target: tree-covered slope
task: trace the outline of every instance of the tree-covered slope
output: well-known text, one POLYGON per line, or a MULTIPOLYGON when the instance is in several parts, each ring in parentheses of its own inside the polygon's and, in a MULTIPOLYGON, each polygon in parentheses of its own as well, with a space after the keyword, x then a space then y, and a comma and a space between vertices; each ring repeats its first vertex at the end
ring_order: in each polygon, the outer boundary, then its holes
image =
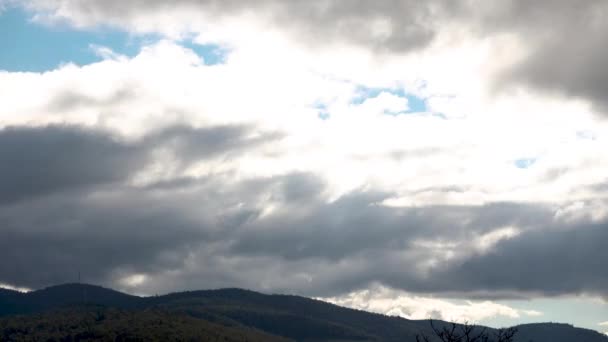
POLYGON ((102 307, 89 307, 67 308, 39 314, 32 314, 25 316, 10 316, 0 319, 0 341, 207 341, 244 342, 287 341, 289 340, 244 327, 228 327, 187 316, 150 309, 132 311, 102 307))
MULTIPOLYGON (((97 326, 102 330, 111 327, 121 327, 128 322, 137 322, 136 326, 149 326, 144 331, 165 334, 156 328, 166 328, 167 324, 156 326, 154 322, 169 321, 176 327, 185 329, 190 325, 199 325, 213 329, 223 328, 250 331, 263 331, 269 334, 299 341, 397 341, 401 342, 414 341, 417 334, 433 335, 428 321, 415 321, 345 308, 321 301, 303 297, 284 295, 268 295, 240 289, 230 289, 184 292, 152 297, 138 297, 95 286, 76 284, 67 284, 24 294, 13 291, 0 291, 0 315, 30 314, 22 317, 7 316, 3 321, 9 320, 13 325, 22 322, 26 328, 43 320, 52 320, 58 309, 69 307, 72 313, 59 314, 60 318, 67 315, 75 319, 77 314, 84 311, 74 311, 73 307, 88 308, 93 305, 107 311, 103 322, 91 321, 86 314, 83 322, 97 326), (48 312, 50 310, 56 311, 40 316, 32 313, 48 312)), ((608 342, 608 337, 596 332, 567 325, 540 323, 520 326, 515 342, 560 342, 565 341, 588 342, 608 342)), ((192 327, 187 330, 202 333, 192 327)), ((436 322, 439 326, 447 322, 436 322)))

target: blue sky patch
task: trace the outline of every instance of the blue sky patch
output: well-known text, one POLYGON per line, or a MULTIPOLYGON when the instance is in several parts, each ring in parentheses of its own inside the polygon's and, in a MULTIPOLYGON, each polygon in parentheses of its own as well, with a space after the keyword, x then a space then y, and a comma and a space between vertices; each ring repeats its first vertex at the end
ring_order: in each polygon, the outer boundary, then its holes
POLYGON ((526 169, 530 167, 534 164, 536 163, 537 159, 535 158, 523 158, 515 161, 514 163, 516 167, 522 169, 526 169))
POLYGON ((409 108, 402 113, 409 113, 426 112, 428 109, 425 99, 416 96, 405 92, 403 89, 383 88, 377 88, 359 87, 358 90, 359 96, 355 97, 352 101, 353 104, 362 104, 365 100, 376 97, 383 92, 392 94, 407 99, 409 108))
POLYGON ((191 40, 187 40, 180 42, 181 45, 195 52, 199 56, 203 59, 205 65, 216 65, 225 63, 228 55, 229 51, 222 47, 218 45, 212 44, 205 44, 203 45, 195 43, 191 40))
MULTIPOLYGON (((79 30, 64 24, 59 24, 51 26, 31 21, 31 14, 19 7, 11 7, 0 13, 0 42, 2 49, 0 56, 0 70, 30 72, 42 72, 55 69, 62 64, 71 63, 79 65, 85 65, 100 61, 103 58, 96 53, 92 46, 101 46, 109 48, 118 54, 133 57, 138 54, 142 46, 151 44, 163 38, 157 35, 131 35, 123 31, 106 27, 94 29, 79 30)), ((227 52, 216 45, 200 45, 188 40, 180 43, 196 53, 209 65, 224 63, 227 52)))
POLYGON ((3 51, 0 55, 0 69, 10 71, 22 71, 41 72, 54 69, 63 64, 70 62, 79 65, 94 63, 102 59, 91 47, 92 45, 108 47, 117 53, 129 56, 134 56, 139 52, 141 45, 153 38, 149 37, 141 37, 135 38, 123 32, 114 30, 103 30, 79 31, 64 25, 48 26, 30 21, 30 14, 20 8, 11 8, 0 14, 0 41, 3 51))
POLYGON ((314 106, 314 107, 317 111, 318 118, 322 120, 328 120, 330 117, 331 116, 328 110, 326 105, 322 103, 316 103, 314 106))

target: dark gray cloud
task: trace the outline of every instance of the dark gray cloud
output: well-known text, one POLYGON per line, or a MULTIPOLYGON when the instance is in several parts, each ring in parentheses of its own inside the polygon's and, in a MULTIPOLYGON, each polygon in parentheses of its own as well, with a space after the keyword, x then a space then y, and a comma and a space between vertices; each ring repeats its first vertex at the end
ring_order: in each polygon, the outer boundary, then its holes
MULTIPOLYGON (((271 215, 248 222, 230 246, 229 254, 253 257, 268 257, 284 262, 297 264, 306 261, 317 266, 304 266, 317 269, 311 273, 322 278, 315 283, 296 285, 302 290, 312 295, 334 295, 363 287, 374 282, 380 282, 394 287, 416 292, 469 292, 468 288, 453 283, 444 277, 444 266, 458 268, 464 259, 442 262, 426 275, 417 272, 417 267, 448 251, 440 248, 428 250, 418 242, 424 241, 442 244, 458 243, 462 245, 450 247, 456 255, 483 259, 484 255, 474 252, 469 242, 482 235, 507 226, 520 227, 524 232, 540 230, 544 232, 547 224, 553 221, 553 212, 543 206, 508 203, 498 203, 481 206, 433 206, 413 208, 393 208, 377 205, 390 194, 355 192, 328 204, 316 201, 305 203, 299 202, 295 208, 287 206, 271 215)), ((491 290, 506 291, 510 289, 497 284, 491 290)), ((470 282, 485 276, 480 274, 470 282)), ((543 292, 542 286, 535 290, 543 292)), ((514 278, 514 282, 525 280, 514 278)))
POLYGON ((196 128, 185 126, 175 126, 166 128, 136 141, 129 142, 109 132, 97 131, 77 126, 66 126, 56 125, 41 127, 11 127, 0 130, 0 204, 34 197, 60 191, 66 191, 107 184, 124 182, 144 168, 150 160, 150 153, 161 148, 174 154, 175 160, 183 166, 199 161, 217 157, 226 157, 244 152, 261 144, 280 138, 277 134, 252 131, 248 126, 223 126, 196 128))
POLYGON ((343 41, 366 46, 378 51, 394 51, 403 52, 412 51, 426 46, 435 38, 437 31, 437 20, 450 6, 448 1, 437 1, 423 2, 407 0, 393 0, 377 2, 372 2, 363 0, 347 1, 327 1, 305 2, 297 1, 275 1, 271 4, 274 18, 283 26, 306 38, 312 44, 322 44, 343 41))
MULTIPOLYGON (((379 204, 392 194, 357 190, 329 203, 324 199, 325 183, 313 174, 296 173, 271 177, 235 180, 230 174, 215 174, 200 178, 178 178, 144 186, 130 186, 120 182, 50 194, 0 207, 0 247, 4 254, 0 262, 1 281, 15 285, 37 287, 72 280, 79 269, 88 281, 119 287, 118 278, 130 273, 146 273, 152 280, 137 291, 153 293, 186 289, 235 286, 272 291, 285 291, 317 296, 337 295, 376 282, 414 292, 501 296, 505 294, 539 294, 593 293, 605 295, 608 276, 600 266, 607 256, 602 246, 608 231, 606 222, 556 220, 554 209, 540 205, 508 203, 497 203, 480 206, 432 206, 412 208, 390 208, 379 204), (505 226, 519 227, 521 234, 486 251, 474 250, 471 240, 505 226), (454 253, 454 259, 442 258, 448 250, 454 253), (422 267, 433 260, 437 263, 428 269, 422 267)), ((164 141, 158 133, 143 141, 164 141)))
MULTIPOLYGON (((192 13, 203 13, 218 17, 247 13, 257 16, 264 21, 271 22, 297 35, 299 39, 304 40, 316 45, 343 41, 367 46, 382 51, 409 51, 425 46, 434 39, 437 31, 437 19, 462 7, 458 2, 443 0, 436 0, 425 2, 410 0, 389 0, 378 2, 359 0, 346 1, 326 0, 303 1, 295 0, 263 0, 254 2, 243 0, 184 0, 174 1, 170 5, 163 1, 154 0, 146 1, 142 0, 125 2, 111 0, 107 1, 87 0, 89 1, 68 1, 61 4, 70 8, 80 19, 128 25, 134 22, 134 19, 144 17, 148 14, 167 12, 177 9, 187 9, 192 13)), ((49 8, 53 8, 57 5, 47 1, 49 8)))
POLYGON ((608 72, 605 64, 608 59, 608 49, 604 43, 608 30, 608 2, 597 0, 569 1, 565 0, 551 1, 547 0, 539 1, 511 0, 499 11, 490 12, 482 21, 483 29, 489 32, 511 32, 519 35, 529 52, 522 62, 503 72, 500 82, 513 83, 524 83, 551 92, 573 97, 583 98, 591 101, 602 111, 606 112, 607 99, 605 95, 608 90, 608 72))
POLYGON ((213 179, 179 179, 141 187, 131 186, 129 180, 150 163, 152 153, 161 148, 172 153, 181 165, 221 158, 237 153, 241 153, 277 137, 277 135, 260 133, 241 126, 225 126, 201 128, 182 126, 169 127, 135 141, 125 141, 113 134, 74 126, 46 126, 42 127, 13 127, 0 130, 0 247, 3 253, 0 263, 1 281, 36 287, 71 280, 77 269, 87 273, 90 281, 110 282, 116 273, 136 269, 147 273, 180 266, 188 252, 188 246, 198 246, 204 241, 216 239, 214 230, 219 219, 216 215, 225 203, 222 198, 231 203, 236 201, 225 187, 218 185, 221 175, 213 179), (181 190, 186 186, 200 190, 191 196, 165 195, 170 190, 181 190), (196 208, 199 202, 206 203, 203 208, 196 208))
POLYGON ((81 271, 86 281, 94 283, 109 283, 117 272, 133 270, 152 272, 180 267, 192 244, 198 244, 206 238, 204 222, 193 222, 166 204, 139 196, 134 193, 94 200, 84 195, 57 196, 0 209, 2 262, 0 260, 0 273, 4 282, 22 284, 36 288, 53 284, 75 281, 77 272, 81 271))
POLYGON ((604 264, 608 257, 608 250, 604 247, 608 237, 608 222, 604 221, 597 223, 581 223, 574 225, 553 225, 542 230, 528 232, 516 238, 502 242, 487 255, 476 257, 446 269, 437 277, 444 282, 439 282, 435 289, 468 290, 487 290, 498 289, 515 292, 538 292, 549 295, 558 295, 566 293, 589 293, 607 296, 604 289, 608 288, 608 272, 604 264))
POLYGON ((50 110, 58 112, 65 112, 65 111, 78 109, 82 107, 89 107, 93 106, 106 107, 112 105, 118 105, 136 96, 136 90, 132 87, 117 87, 118 89, 108 96, 100 99, 91 97, 77 92, 73 90, 62 92, 55 96, 49 103, 48 108, 50 110))
POLYGON ((281 133, 271 132, 255 132, 251 127, 243 125, 231 125, 196 128, 186 125, 177 125, 171 127, 165 128, 155 133, 148 135, 143 143, 148 146, 172 150, 178 159, 185 163, 189 163, 214 157, 221 155, 228 157, 234 156, 269 142, 278 140, 282 138, 281 133))
POLYGON ((146 159, 140 147, 124 142, 109 134, 77 127, 64 126, 34 127, 14 127, 0 130, 0 203, 7 202, 62 190, 67 190, 106 183, 123 181, 144 164, 146 159))

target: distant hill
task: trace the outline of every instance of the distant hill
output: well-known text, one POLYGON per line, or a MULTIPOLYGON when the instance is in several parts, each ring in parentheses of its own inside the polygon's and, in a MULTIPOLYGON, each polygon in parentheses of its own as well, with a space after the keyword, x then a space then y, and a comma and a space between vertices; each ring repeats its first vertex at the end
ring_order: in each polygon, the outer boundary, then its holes
MULTIPOLYGON (((148 328, 136 331, 163 334, 162 327, 169 328, 168 324, 158 326, 153 322, 171 323, 173 329, 177 328, 196 335, 198 329, 217 329, 231 341, 239 341, 238 336, 250 336, 245 339, 253 342, 263 334, 269 340, 281 337, 297 341, 398 341, 403 342, 414 341, 417 333, 432 335, 427 321, 416 321, 355 310, 304 297, 284 295, 268 295, 240 289, 230 289, 184 292, 152 297, 137 297, 96 286, 77 284, 66 284, 24 294, 14 291, 0 289, 0 317, 0 326, 4 330, 19 326, 23 328, 44 322, 53 322, 60 326, 66 322, 65 317, 96 317, 101 311, 107 322, 83 321, 101 331, 108 331, 113 334, 126 329, 125 320, 134 322, 132 327, 147 326, 148 328), (42 316, 37 313, 47 312, 42 316)), ((519 326, 516 342, 608 342, 608 337, 597 332, 562 324, 540 323, 519 326)))
POLYGON ((550 341, 559 342, 582 341, 608 341, 608 337, 593 330, 584 329, 580 328, 576 328, 569 324, 547 323, 536 323, 534 324, 526 324, 518 326, 518 341, 526 342, 527 341, 550 341))
POLYGON ((75 306, 89 304, 98 304, 110 307, 123 308, 135 308, 139 305, 143 304, 143 299, 139 297, 129 295, 113 290, 97 286, 82 284, 65 284, 46 288, 41 290, 25 293, 7 290, 0 291, 0 315, 13 314, 22 314, 40 312, 70 306, 75 306))

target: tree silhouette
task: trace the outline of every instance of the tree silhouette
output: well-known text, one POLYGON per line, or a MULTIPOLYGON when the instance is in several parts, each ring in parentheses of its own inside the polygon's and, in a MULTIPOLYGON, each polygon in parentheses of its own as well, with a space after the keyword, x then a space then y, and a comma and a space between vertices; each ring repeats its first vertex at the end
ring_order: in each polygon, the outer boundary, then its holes
POLYGON ((467 322, 460 325, 453 323, 438 328, 431 319, 430 321, 431 327, 436 337, 434 340, 423 334, 416 336, 416 342, 430 342, 438 339, 443 342, 513 342, 517 329, 513 327, 499 329, 490 334, 485 327, 478 327, 467 322))

